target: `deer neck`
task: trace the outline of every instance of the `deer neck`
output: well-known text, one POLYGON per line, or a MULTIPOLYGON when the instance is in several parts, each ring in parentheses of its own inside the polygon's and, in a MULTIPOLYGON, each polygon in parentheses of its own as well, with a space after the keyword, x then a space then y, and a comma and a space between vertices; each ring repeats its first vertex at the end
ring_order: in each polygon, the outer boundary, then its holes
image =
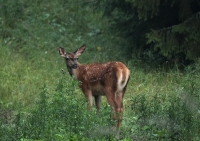
POLYGON ((70 75, 75 77, 76 80, 78 80, 79 76, 78 75, 80 71, 80 70, 83 65, 82 65, 79 63, 77 63, 78 67, 76 69, 70 68, 68 65, 67 68, 70 75))

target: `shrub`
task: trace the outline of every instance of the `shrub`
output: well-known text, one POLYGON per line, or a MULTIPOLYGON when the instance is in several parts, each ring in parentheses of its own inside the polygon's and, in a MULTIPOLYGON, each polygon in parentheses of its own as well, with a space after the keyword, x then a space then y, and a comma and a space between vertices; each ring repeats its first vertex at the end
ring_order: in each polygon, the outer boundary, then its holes
POLYGON ((95 111, 91 112, 87 112, 87 105, 84 96, 81 97, 77 95, 79 91, 75 90, 75 86, 77 86, 77 82, 72 79, 67 79, 61 78, 57 86, 57 87, 53 93, 49 93, 45 85, 41 90, 40 97, 35 107, 29 112, 23 112, 19 110, 15 117, 14 121, 11 123, 12 127, 8 127, 1 123, 1 128, 0 133, 1 135, 0 140, 24 140, 28 139, 35 140, 86 140, 90 139, 92 140, 97 138, 106 139, 114 139, 113 133, 110 127, 110 123, 112 123, 110 119, 110 107, 105 105, 103 108, 102 112, 97 115, 95 111))

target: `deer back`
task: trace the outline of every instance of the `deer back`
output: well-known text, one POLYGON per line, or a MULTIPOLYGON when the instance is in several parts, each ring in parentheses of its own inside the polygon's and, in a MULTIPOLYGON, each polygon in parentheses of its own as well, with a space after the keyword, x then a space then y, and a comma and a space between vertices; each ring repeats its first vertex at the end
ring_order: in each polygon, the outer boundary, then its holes
POLYGON ((80 82, 80 86, 84 92, 86 90, 91 90, 94 92, 104 94, 104 88, 108 88, 114 92, 118 91, 122 91, 123 89, 126 85, 129 78, 130 73, 128 69, 123 63, 119 62, 106 62, 108 63, 98 64, 93 64, 83 65, 79 64, 79 66, 74 73, 74 74, 80 82))

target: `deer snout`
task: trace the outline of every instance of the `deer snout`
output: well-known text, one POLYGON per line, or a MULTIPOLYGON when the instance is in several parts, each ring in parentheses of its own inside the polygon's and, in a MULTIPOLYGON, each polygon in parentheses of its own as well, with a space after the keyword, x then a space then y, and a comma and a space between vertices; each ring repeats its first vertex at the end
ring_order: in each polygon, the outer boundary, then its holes
POLYGON ((72 67, 74 69, 75 69, 79 66, 77 64, 73 64, 72 67))

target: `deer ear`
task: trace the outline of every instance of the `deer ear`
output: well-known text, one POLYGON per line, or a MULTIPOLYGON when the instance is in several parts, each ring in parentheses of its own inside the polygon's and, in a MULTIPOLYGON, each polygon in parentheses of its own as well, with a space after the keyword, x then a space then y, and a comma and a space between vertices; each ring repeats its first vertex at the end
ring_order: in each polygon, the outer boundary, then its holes
POLYGON ((83 46, 82 46, 74 52, 76 55, 77 56, 81 55, 84 51, 86 47, 84 44, 83 46))
POLYGON ((60 47, 59 50, 59 54, 63 57, 65 57, 65 53, 66 54, 64 50, 64 48, 60 47))

